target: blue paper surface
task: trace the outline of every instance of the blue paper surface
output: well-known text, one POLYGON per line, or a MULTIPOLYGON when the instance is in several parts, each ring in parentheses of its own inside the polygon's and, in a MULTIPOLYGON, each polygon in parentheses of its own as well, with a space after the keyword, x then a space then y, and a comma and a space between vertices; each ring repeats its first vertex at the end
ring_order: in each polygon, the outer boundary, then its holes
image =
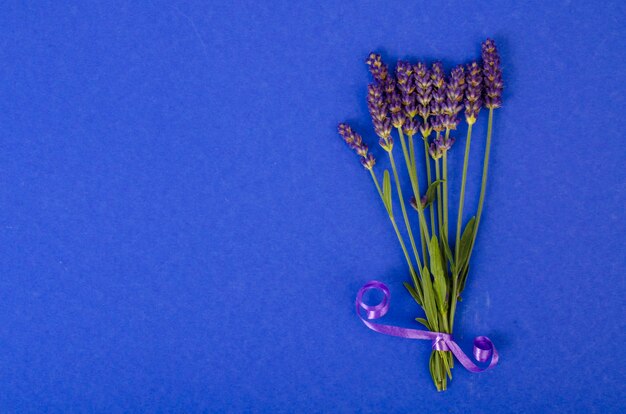
MULTIPOLYGON (((328 412, 347 413, 624 412, 624 296, 626 181, 624 131, 626 68, 626 3, 619 1, 436 2, 316 1, 291 2, 162 2, 8 2, 0 14, 0 412, 328 412), (429 343, 382 336, 366 329, 354 314, 354 295, 366 280, 379 279, 391 287, 391 311, 381 322, 417 328, 414 318, 423 314, 401 286, 408 278, 405 261, 368 174, 336 133, 336 123, 348 120, 361 133, 385 168, 384 153, 376 144, 364 97, 370 78, 363 60, 373 50, 387 59, 442 60, 447 68, 479 57, 481 40, 492 36, 500 48, 504 70, 504 107, 496 112, 487 200, 466 292, 458 310, 455 337, 467 352, 475 335, 489 335, 501 353, 501 363, 492 371, 473 375, 457 365, 448 392, 436 393, 428 372, 429 343)), ((484 111, 473 134, 465 220, 476 207, 486 127, 484 111)), ((461 128, 450 161, 451 218, 456 216, 464 137, 461 128)))

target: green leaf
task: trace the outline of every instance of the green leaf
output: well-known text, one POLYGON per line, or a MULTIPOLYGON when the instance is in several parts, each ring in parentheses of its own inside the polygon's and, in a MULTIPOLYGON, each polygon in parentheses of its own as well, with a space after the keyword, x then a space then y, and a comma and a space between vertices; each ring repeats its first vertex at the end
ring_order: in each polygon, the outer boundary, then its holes
MULTIPOLYGON (((468 275, 469 269, 468 267, 465 267, 460 277, 460 281, 458 290, 458 294, 460 295, 460 293, 464 290, 466 283, 468 275)), ((459 296, 457 300, 462 301, 462 298, 459 296)))
POLYGON ((404 286, 409 292, 415 301, 421 306, 422 306, 422 301, 421 301, 417 292, 410 283, 406 282, 403 283, 404 286))
POLYGON ((475 224, 475 217, 472 217, 466 226, 462 234, 459 251, 459 258, 458 269, 462 270, 465 266, 469 257, 470 250, 474 234, 475 224))
POLYGON ((429 186, 426 192, 426 204, 424 208, 428 206, 435 200, 436 196, 436 192, 438 185, 444 182, 444 180, 436 180, 429 186))
POLYGON ((436 384, 436 379, 434 363, 434 357, 435 351, 432 351, 429 360, 429 372, 430 370, 431 377, 436 384))
POLYGON ((415 318, 415 320, 423 325, 429 330, 431 330, 430 326, 427 320, 423 318, 415 318))
POLYGON ((442 260, 437 237, 433 235, 430 245, 430 265, 434 280, 434 289, 436 296, 437 305, 440 311, 445 311, 447 291, 447 283, 442 264, 442 260))
POLYGON ((429 272, 428 267, 424 266, 422 277, 422 286, 424 299, 423 307, 431 326, 434 330, 438 330, 437 313, 435 294, 433 290, 432 280, 429 272))
POLYGON ((391 189, 390 176, 388 170, 384 170, 383 187, 383 201, 386 208, 389 214, 392 215, 392 194, 391 189))
POLYGON ((452 252, 450 248, 446 237, 445 234, 441 234, 442 244, 443 242, 445 256, 448 260, 450 262, 451 268, 454 268, 454 260, 452 252))

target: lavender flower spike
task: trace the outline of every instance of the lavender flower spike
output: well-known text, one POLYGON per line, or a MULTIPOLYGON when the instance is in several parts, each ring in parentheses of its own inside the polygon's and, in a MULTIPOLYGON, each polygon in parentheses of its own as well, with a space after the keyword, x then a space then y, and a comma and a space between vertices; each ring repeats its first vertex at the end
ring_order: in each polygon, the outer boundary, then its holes
POLYGON ((451 71, 451 74, 446 86, 446 100, 442 108, 442 112, 444 113, 443 120, 444 127, 449 130, 455 130, 459 122, 458 118, 458 114, 463 107, 461 103, 463 99, 465 84, 465 74, 462 66, 458 66, 451 71))
POLYGON ((473 62, 467 67, 468 73, 466 78, 467 86, 465 97, 465 115, 468 125, 472 125, 475 123, 482 105, 483 83, 482 85, 483 78, 481 69, 477 62, 473 62))
POLYGON ((437 147, 442 153, 446 152, 451 148, 455 141, 456 140, 452 137, 439 136, 439 138, 434 139, 434 143, 437 147))
POLYGON ((386 64, 382 62, 381 56, 375 53, 371 53, 366 60, 366 63, 369 67, 369 69, 377 83, 383 84, 388 74, 388 68, 386 64))
POLYGON ((414 119, 407 119, 403 126, 403 132, 407 135, 411 137, 418 133, 419 128, 418 122, 414 119))
POLYGON ((418 108, 416 104, 415 86, 413 76, 413 68, 408 62, 402 61, 398 61, 396 68, 396 73, 398 88, 402 95, 402 103, 405 109, 406 114, 409 119, 413 119, 418 113, 418 108))
POLYGON ((445 128, 443 120, 443 107, 445 99, 445 91, 444 72, 442 64, 439 62, 434 62, 431 71, 432 93, 432 100, 430 104, 430 113, 432 117, 431 125, 433 130, 440 132, 444 130, 445 128))
POLYGON ((499 108, 502 103, 502 93, 503 87, 502 72, 499 53, 498 52, 495 43, 492 39, 487 39, 482 45, 483 72, 485 85, 485 107, 492 109, 499 108))
POLYGON ((344 123, 338 124, 338 131, 343 140, 347 143, 349 147, 355 151, 361 158, 361 163, 366 169, 371 170, 375 164, 375 159, 372 154, 368 152, 368 148, 366 144, 364 144, 362 138, 359 134, 352 130, 350 126, 344 123))
POLYGON ((440 158, 451 148, 455 141, 455 139, 451 137, 447 138, 441 135, 432 142, 429 147, 429 152, 432 158, 436 160, 440 158))
POLYGON ((392 150, 393 146, 393 140, 391 136, 391 123, 388 115, 387 106, 383 98, 383 92, 381 86, 377 84, 370 84, 368 87, 368 96, 367 98, 368 106, 374 126, 376 134, 380 137, 379 144, 388 152, 392 150))
POLYGON ((389 110, 391 114, 392 122, 391 120, 392 125, 396 128, 401 128, 405 121, 405 117, 402 110, 402 100, 397 90, 395 90, 390 94, 389 103, 389 110))
POLYGON ((429 153, 431 157, 433 160, 437 160, 443 156, 443 152, 439 146, 434 142, 430 144, 429 149, 429 153))
POLYGON ((432 98, 432 85, 431 74, 426 65, 419 61, 413 68, 416 89, 418 113, 423 121, 422 128, 422 134, 427 137, 431 132, 432 128, 428 125, 428 118, 430 114, 430 105, 432 98))

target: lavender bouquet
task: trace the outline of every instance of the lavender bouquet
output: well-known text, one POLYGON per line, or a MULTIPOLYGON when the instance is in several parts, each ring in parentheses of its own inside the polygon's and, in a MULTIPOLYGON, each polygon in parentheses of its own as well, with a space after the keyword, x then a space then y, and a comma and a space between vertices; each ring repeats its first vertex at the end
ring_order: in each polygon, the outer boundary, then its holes
MULTIPOLYGON (((338 131, 343 140, 359 155, 362 164, 369 172, 387 213, 406 260, 411 281, 403 284, 426 315, 415 319, 429 331, 422 331, 376 324, 360 317, 367 326, 379 332, 408 338, 433 340, 433 347, 429 365, 432 379, 438 391, 447 390, 447 380, 452 378, 453 353, 467 369, 476 372, 483 370, 472 363, 458 347, 452 338, 456 308, 467 281, 470 261, 483 211, 488 172, 494 110, 500 107, 503 86, 500 59, 494 40, 488 39, 482 45, 482 61, 454 67, 447 76, 441 63, 436 62, 429 66, 422 62, 414 64, 403 61, 397 63, 394 76, 378 54, 370 54, 366 62, 375 81, 368 86, 367 102, 379 144, 388 155, 400 209, 408 238, 408 246, 396 220, 389 170, 384 170, 382 177, 382 187, 375 171, 375 159, 360 135, 345 123, 339 124, 338 131), (476 214, 463 226, 463 214, 469 154, 473 127, 483 107, 489 115, 480 194, 476 214), (453 244, 450 240, 447 154, 456 142, 451 133, 459 126, 460 114, 463 110, 467 129, 460 195, 453 244), (394 151, 394 133, 398 138, 411 185, 412 194, 407 203, 400 184, 394 151), (418 152, 423 152, 424 168, 418 173, 418 152), (419 174, 425 173, 427 188, 420 188, 419 174), (417 220, 419 230, 415 235, 411 220, 417 220)), ((384 315, 388 306, 389 291, 382 283, 374 281, 364 286, 357 297, 357 313, 360 307, 367 311, 367 319, 374 319, 384 315), (375 306, 366 305, 361 298, 367 289, 381 289, 385 295, 383 302, 375 306)), ((480 361, 485 361, 491 356, 490 368, 497 363, 498 355, 490 340, 479 336, 474 343, 474 356, 480 361)))

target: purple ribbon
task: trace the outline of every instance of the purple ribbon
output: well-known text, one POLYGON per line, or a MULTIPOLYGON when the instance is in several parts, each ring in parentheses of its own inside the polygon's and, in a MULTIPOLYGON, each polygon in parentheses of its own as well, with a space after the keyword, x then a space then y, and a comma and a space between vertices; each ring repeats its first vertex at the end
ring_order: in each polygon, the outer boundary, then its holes
POLYGON ((358 291, 356 299, 356 313, 362 321, 369 329, 383 334, 410 339, 415 339, 428 340, 432 341, 432 349, 440 351, 451 351, 462 365, 468 370, 475 373, 481 372, 492 368, 498 363, 499 357, 497 350, 489 338, 485 336, 479 336, 474 339, 473 355, 478 362, 485 362, 491 358, 489 365, 485 368, 478 367, 461 349, 453 339, 452 335, 445 333, 411 329, 379 324, 368 321, 370 320, 377 319, 385 315, 389 309, 390 293, 388 288, 384 283, 377 281, 369 281, 358 291), (363 295, 369 290, 380 290, 383 294, 383 300, 378 304, 373 306, 363 303, 363 295), (367 320, 362 316, 359 308, 365 309, 367 320))

